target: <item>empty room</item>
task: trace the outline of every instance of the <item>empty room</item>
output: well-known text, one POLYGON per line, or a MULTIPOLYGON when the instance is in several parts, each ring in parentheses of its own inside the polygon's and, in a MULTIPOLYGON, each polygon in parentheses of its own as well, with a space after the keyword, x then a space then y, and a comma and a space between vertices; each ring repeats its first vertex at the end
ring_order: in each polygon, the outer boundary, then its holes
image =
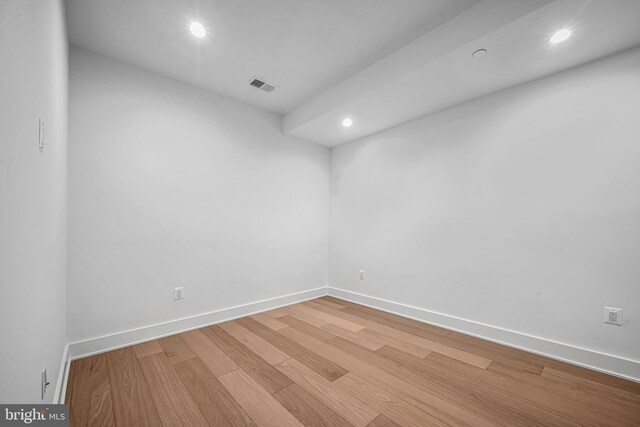
POLYGON ((640 0, 0 0, 0 426, 322 426, 383 427, 406 426, 640 426, 640 0))

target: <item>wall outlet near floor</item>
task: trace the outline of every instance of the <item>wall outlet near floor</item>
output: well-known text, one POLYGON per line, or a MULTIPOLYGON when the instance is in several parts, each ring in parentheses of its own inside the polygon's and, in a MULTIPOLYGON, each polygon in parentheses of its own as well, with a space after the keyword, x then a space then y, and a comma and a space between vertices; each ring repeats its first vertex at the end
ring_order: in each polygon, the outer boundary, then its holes
POLYGON ((174 288, 174 300, 183 299, 184 297, 184 287, 178 287, 174 288))
POLYGON ((360 280, 365 280, 366 278, 365 274, 365 270, 360 270, 360 277, 359 275, 360 280))
POLYGON ((604 323, 622 326, 622 308, 604 307, 604 323))
POLYGON ((41 378, 41 398, 43 401, 46 393, 47 386, 51 383, 48 382, 47 375, 47 371, 46 366, 44 366, 42 371, 41 378))

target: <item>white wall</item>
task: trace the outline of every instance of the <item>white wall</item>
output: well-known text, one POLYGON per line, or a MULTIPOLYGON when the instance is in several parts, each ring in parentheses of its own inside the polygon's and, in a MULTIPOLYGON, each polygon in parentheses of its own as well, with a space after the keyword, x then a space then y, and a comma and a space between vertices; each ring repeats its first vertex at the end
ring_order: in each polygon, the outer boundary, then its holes
POLYGON ((46 365, 50 383, 44 402, 52 402, 66 339, 66 258, 67 70, 67 39, 62 0, 1 0, 0 5, 0 307, 0 403, 40 403, 41 369, 46 365), (45 122, 45 147, 43 153, 38 150, 39 116, 45 122))
POLYGON ((330 154, 327 148, 281 135, 280 117, 81 50, 72 49, 70 67, 69 228, 69 338, 72 342, 296 292, 326 286, 327 276, 330 154), (185 286, 185 300, 173 301, 173 287, 185 286))
POLYGON ((640 100, 640 49, 635 50, 502 92, 334 149, 332 155, 330 258, 330 284, 335 287, 634 360, 640 361, 640 100), (624 308, 624 327, 603 324, 603 306, 624 308), (367 280, 358 280, 359 269, 366 269, 367 280))

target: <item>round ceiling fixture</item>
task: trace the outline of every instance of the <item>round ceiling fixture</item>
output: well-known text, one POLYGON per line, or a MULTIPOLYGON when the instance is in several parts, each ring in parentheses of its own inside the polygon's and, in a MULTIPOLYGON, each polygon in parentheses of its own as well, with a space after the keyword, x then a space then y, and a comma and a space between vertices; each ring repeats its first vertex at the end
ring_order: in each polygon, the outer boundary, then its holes
POLYGON ((480 58, 486 55, 487 54, 487 50, 485 49, 478 49, 472 53, 472 57, 475 58, 480 58))
POLYGON ((200 38, 201 38, 205 37, 207 33, 206 30, 202 24, 198 22, 192 22, 189 27, 189 29, 194 36, 200 38))
POLYGON ((351 118, 346 118, 342 121, 342 125, 347 128, 352 126, 353 122, 351 118))
POLYGON ((549 39, 550 43, 555 44, 562 42, 566 40, 571 36, 572 32, 570 29, 565 28, 560 30, 553 34, 553 36, 549 39))

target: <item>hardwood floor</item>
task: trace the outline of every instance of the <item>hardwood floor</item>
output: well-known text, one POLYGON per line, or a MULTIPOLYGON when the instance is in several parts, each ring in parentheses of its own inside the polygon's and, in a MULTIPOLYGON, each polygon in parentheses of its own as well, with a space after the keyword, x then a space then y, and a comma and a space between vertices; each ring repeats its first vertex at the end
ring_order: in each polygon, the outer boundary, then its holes
POLYGON ((70 368, 66 399, 70 405, 71 425, 78 426, 302 426, 536 426, 636 426, 640 425, 640 384, 628 381, 330 297, 322 298, 74 361, 70 368))

